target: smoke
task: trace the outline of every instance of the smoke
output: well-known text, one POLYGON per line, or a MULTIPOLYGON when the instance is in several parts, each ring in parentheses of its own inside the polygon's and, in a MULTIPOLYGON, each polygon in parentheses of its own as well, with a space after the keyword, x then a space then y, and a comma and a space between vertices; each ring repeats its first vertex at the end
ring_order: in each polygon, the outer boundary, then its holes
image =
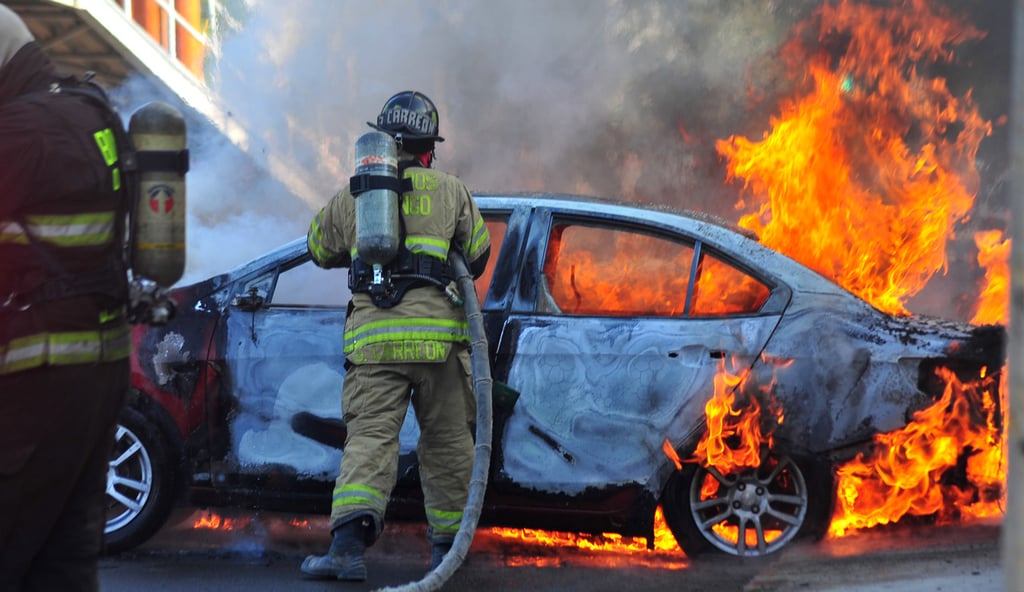
POLYGON ((133 77, 110 93, 127 125, 132 112, 151 101, 164 101, 175 107, 185 116, 190 163, 187 175, 186 268, 179 285, 184 285, 230 269, 305 233, 311 213, 277 180, 249 154, 241 150, 202 116, 191 109, 180 99, 154 87, 152 82, 142 77, 133 77))
POLYGON ((723 175, 713 145, 715 138, 746 129, 767 116, 748 92, 753 81, 750 66, 776 46, 788 28, 813 2, 766 3, 760 0, 665 2, 531 0, 515 3, 480 3, 469 0, 352 2, 307 0, 285 3, 251 0, 240 30, 223 39, 221 56, 210 70, 210 88, 249 135, 247 155, 216 134, 190 125, 193 167, 189 175, 190 206, 187 281, 227 269, 304 232, 313 213, 345 182, 352 171, 352 145, 391 94, 412 88, 428 94, 439 107, 444 142, 437 145, 438 166, 460 176, 472 190, 572 192, 672 205, 726 215, 732 210, 736 192, 722 186, 723 175), (308 191, 296 196, 266 172, 272 158, 280 159, 291 174, 300 175, 308 191))
MULTIPOLYGON (((247 155, 215 133, 201 132, 190 140, 194 162, 190 174, 189 278, 196 279, 228 268, 304 233, 311 217, 352 175, 353 143, 390 95, 410 88, 426 93, 438 105, 443 142, 437 145, 437 167, 459 175, 472 190, 570 192, 677 206, 736 219, 737 187, 728 185, 714 141, 737 133, 759 139, 788 89, 775 54, 795 23, 808 15, 821 0, 660 0, 527 0, 495 3, 467 0, 293 1, 247 0, 239 29, 223 38, 221 56, 210 68, 210 88, 250 136, 247 155), (309 190, 297 195, 267 173, 274 157, 309 190)), ((964 88, 977 87, 974 98, 993 121, 1007 111, 1010 4, 950 0, 946 3, 981 20, 974 25, 996 29, 952 74, 964 77, 964 88)), ((1005 146, 998 138, 986 143, 978 159, 988 183, 978 198, 1000 202, 999 180, 1007 169, 1005 146)), ((967 254, 950 258, 970 266, 967 254)))
POLYGON ((315 186, 327 196, 350 172, 351 144, 390 94, 405 89, 423 90, 440 106, 442 134, 449 140, 438 147, 439 165, 459 175, 472 189, 580 192, 721 211, 723 195, 712 144, 716 135, 736 132, 751 115, 749 65, 776 46, 805 2, 789 2, 785 11, 762 1, 691 0, 687 3, 567 0, 508 3, 384 1, 372 4, 307 0, 296 4, 258 3, 243 39, 226 45, 219 89, 226 102, 246 109, 246 119, 262 128, 269 143, 317 171, 315 186), (240 65, 235 56, 254 62, 240 65))

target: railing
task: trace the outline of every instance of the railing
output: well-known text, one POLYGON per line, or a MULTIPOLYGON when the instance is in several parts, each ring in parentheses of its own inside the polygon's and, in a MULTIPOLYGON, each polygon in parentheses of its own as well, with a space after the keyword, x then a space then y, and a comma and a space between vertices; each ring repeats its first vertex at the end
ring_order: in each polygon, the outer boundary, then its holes
POLYGON ((200 81, 205 81, 205 63, 207 55, 219 56, 219 45, 217 35, 219 20, 223 12, 219 0, 109 0, 124 11, 125 15, 144 29, 149 36, 161 46, 168 56, 177 60, 200 81))

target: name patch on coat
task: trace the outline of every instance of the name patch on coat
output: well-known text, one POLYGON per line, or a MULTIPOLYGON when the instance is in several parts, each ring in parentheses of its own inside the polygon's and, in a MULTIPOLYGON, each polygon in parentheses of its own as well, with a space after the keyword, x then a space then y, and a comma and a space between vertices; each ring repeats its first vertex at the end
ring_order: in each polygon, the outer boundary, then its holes
POLYGON ((450 342, 428 340, 401 340, 370 344, 362 347, 351 353, 350 357, 353 363, 414 362, 437 362, 444 361, 447 357, 450 342))

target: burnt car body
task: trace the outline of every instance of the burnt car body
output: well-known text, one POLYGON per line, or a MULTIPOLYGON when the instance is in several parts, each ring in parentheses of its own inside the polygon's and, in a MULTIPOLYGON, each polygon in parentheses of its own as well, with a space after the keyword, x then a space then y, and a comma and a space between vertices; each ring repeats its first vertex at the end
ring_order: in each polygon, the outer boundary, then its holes
MULTIPOLYGON (((494 242, 488 272, 477 282, 494 380, 510 389, 496 389, 491 470, 480 524, 653 537, 654 511, 660 503, 673 532, 688 555, 710 548, 739 555, 769 554, 799 535, 823 535, 833 506, 833 464, 854 454, 877 433, 897 429, 939 396, 932 379, 932 368, 945 364, 967 373, 1001 368, 1004 329, 884 314, 817 273, 758 243, 751 234, 703 215, 574 196, 477 195, 494 242), (700 499, 701 468, 691 463, 680 469, 663 449, 666 440, 682 459, 690 456, 705 429, 705 406, 725 360, 751 384, 770 391, 787 413, 762 469, 722 479, 729 494, 759 515, 712 507, 700 499), (777 537, 731 542, 711 528, 726 518, 781 532, 777 537)), ((164 327, 136 327, 130 403, 122 417, 108 484, 107 548, 116 552, 143 542, 163 524, 173 503, 327 513, 344 442, 339 396, 344 377, 341 337, 348 295, 345 270, 320 270, 310 262, 303 237, 230 272, 173 290, 178 315, 164 327)), ((400 475, 388 513, 395 518, 422 519, 415 453, 418 428, 410 412, 402 429, 400 475)))

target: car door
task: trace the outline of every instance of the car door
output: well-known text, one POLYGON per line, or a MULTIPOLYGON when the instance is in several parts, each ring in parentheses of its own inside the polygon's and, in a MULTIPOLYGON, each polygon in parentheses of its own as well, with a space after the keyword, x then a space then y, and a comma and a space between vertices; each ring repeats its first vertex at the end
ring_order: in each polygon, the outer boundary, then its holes
MULTIPOLYGON (((224 373, 222 387, 228 410, 218 415, 225 417, 229 451, 219 467, 228 487, 252 488, 258 485, 260 490, 321 491, 320 484, 333 480, 338 472, 346 431, 342 421, 341 394, 345 370, 342 348, 346 305, 350 298, 346 269, 323 270, 314 264, 302 245, 273 265, 236 283, 234 298, 227 307, 222 322, 224 373)), ((409 414, 401 432, 402 454, 410 454, 418 438, 418 428, 409 414)))
MULTIPOLYGON (((340 445, 331 447, 332 421, 340 423, 340 393, 343 377, 342 335, 346 304, 349 298, 345 270, 324 270, 316 267, 302 249, 259 272, 241 280, 234 286, 234 297, 227 306, 222 322, 224 372, 222 378, 223 398, 230 409, 222 415, 226 418, 230 451, 220 472, 238 477, 240 486, 253 483, 251 477, 281 474, 325 480, 336 474, 341 455, 340 445), (303 434, 313 418, 322 418, 320 441, 303 434)), ((271 486, 282 486, 286 483, 270 480, 271 486)))
POLYGON ((713 392, 713 379, 726 363, 748 367, 755 360, 782 315, 778 298, 770 298, 774 287, 713 252, 696 237, 686 236, 636 220, 616 220, 608 216, 564 215, 540 207, 531 221, 520 277, 511 309, 500 335, 495 356, 496 375, 520 394, 501 429, 495 486, 512 485, 549 493, 577 495, 589 488, 647 483, 667 459, 661 448, 666 438, 675 447, 701 429, 704 405, 713 392))

